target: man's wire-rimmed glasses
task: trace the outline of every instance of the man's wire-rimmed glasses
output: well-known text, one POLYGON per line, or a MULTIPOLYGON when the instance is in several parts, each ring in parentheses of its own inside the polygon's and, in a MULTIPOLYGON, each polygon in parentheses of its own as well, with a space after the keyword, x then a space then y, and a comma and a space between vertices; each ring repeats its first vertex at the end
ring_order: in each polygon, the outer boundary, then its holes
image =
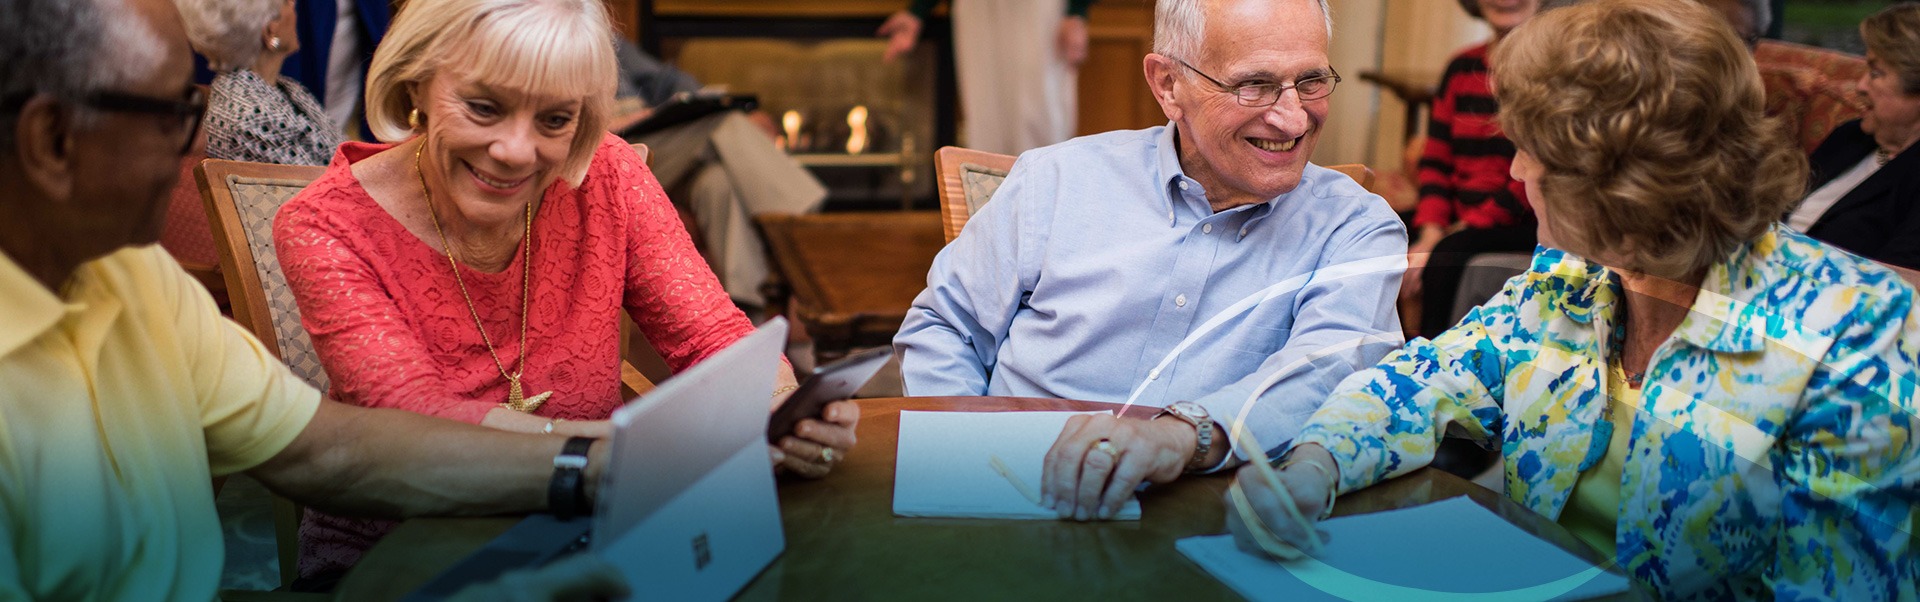
POLYGON ((1233 95, 1241 105, 1248 107, 1267 107, 1276 103, 1287 89, 1294 89, 1301 101, 1317 100, 1329 96, 1343 78, 1329 66, 1326 74, 1285 83, 1253 83, 1237 85, 1228 85, 1196 68, 1182 59, 1174 58, 1176 62, 1199 75, 1223 92, 1233 95))

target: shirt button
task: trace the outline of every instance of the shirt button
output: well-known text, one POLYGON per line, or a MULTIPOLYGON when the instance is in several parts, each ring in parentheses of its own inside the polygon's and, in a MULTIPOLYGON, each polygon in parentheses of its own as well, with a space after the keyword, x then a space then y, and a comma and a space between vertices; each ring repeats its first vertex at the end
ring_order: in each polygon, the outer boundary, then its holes
POLYGON ((1176 307, 1182 307, 1186 304, 1187 300, 1184 294, 1176 295, 1175 301, 1176 307))
POLYGON ((1186 181, 1183 180, 1178 182, 1178 186, 1181 190, 1185 191, 1190 189, 1190 184, 1186 181))
POLYGON ((1239 236, 1241 237, 1245 237, 1246 236, 1248 232, 1247 228, 1242 227, 1239 232, 1239 236))
POLYGON ((1156 368, 1150 371, 1148 375, 1148 380, 1156 380, 1160 374, 1160 370, 1156 368))
POLYGON ((1202 229, 1204 234, 1209 234, 1213 231, 1213 227, 1210 223, 1205 225, 1204 224, 1202 229))

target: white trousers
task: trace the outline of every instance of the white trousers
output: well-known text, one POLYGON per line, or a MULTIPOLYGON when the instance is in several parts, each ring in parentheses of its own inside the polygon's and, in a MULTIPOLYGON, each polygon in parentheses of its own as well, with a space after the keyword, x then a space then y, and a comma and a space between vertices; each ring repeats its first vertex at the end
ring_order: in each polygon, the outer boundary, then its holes
POLYGON ((674 200, 688 207, 698 223, 714 271, 733 300, 743 305, 764 306, 765 300, 758 290, 769 274, 768 257, 752 217, 769 213, 801 214, 817 211, 828 192, 805 168, 773 145, 771 140, 736 110, 726 112, 642 136, 639 141, 650 145, 652 171, 670 193, 679 192, 685 196, 674 200))
POLYGON ((962 145, 974 149, 1011 155, 1071 139, 1076 126, 1077 70, 1061 59, 1056 36, 1065 12, 1065 0, 955 0, 950 3, 954 35, 955 59, 963 118, 962 145))

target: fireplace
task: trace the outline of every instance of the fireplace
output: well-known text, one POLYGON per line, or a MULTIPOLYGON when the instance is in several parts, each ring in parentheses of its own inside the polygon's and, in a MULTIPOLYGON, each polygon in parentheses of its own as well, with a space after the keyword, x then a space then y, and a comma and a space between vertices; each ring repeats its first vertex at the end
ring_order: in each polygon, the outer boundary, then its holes
POLYGON ((935 178, 931 172, 932 150, 954 141, 953 73, 944 19, 928 19, 920 46, 891 65, 882 60, 886 42, 873 36, 887 14, 869 7, 839 12, 793 7, 746 11, 728 2, 684 3, 656 8, 653 1, 640 2, 639 31, 643 47, 710 86, 757 96, 763 113, 778 132, 778 143, 828 185, 828 209, 933 208, 935 178))

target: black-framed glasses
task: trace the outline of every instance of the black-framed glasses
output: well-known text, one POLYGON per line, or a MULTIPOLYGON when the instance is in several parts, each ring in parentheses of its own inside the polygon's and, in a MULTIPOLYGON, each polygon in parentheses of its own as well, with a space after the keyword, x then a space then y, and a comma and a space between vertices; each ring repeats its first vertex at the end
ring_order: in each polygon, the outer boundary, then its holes
POLYGON ((162 121, 168 134, 183 135, 178 154, 185 155, 191 150, 207 106, 207 97, 202 89, 196 86, 190 88, 183 99, 166 99, 126 93, 106 91, 90 93, 82 98, 81 104, 94 109, 103 111, 142 114, 179 119, 175 122, 162 121))
POLYGON ((1343 78, 1329 66, 1327 74, 1298 80, 1288 83, 1256 83, 1237 85, 1228 85, 1203 72, 1182 59, 1174 58, 1176 62, 1199 75, 1221 91, 1233 95, 1243 107, 1267 107, 1277 103, 1287 89, 1294 89, 1301 101, 1317 100, 1329 96, 1343 78))

